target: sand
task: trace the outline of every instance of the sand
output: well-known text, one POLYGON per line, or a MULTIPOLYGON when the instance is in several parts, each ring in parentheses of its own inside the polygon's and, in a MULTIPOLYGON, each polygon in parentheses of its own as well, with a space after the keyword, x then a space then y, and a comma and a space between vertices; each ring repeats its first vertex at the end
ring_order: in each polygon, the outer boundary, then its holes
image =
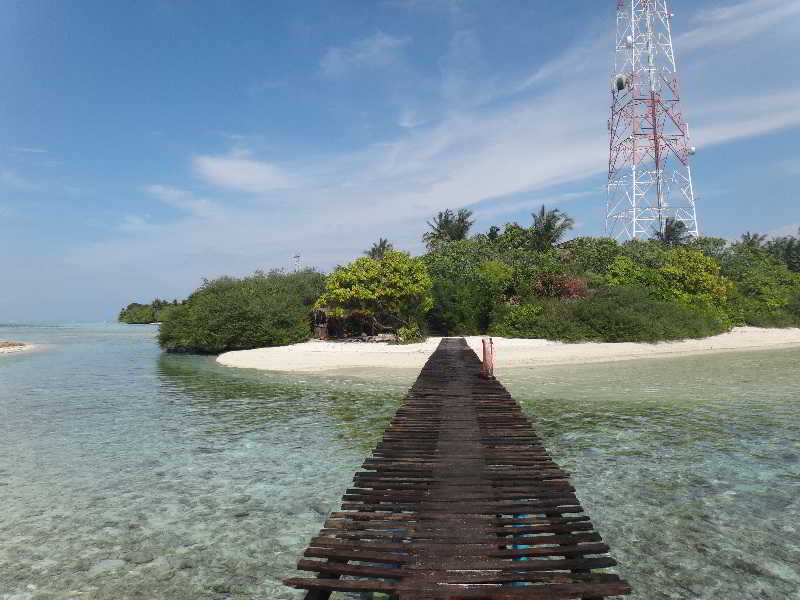
MULTIPOLYGON (((506 368, 545 365, 592 363, 736 351, 800 347, 800 328, 778 329, 739 327, 727 333, 702 339, 653 343, 577 343, 573 344, 536 339, 494 338, 495 354, 495 372, 501 372, 506 368)), ((391 368, 420 369, 442 339, 434 337, 423 343, 407 345, 390 345, 383 343, 370 343, 314 340, 288 346, 229 352, 220 355, 216 360, 224 366, 288 372, 316 373, 354 368, 391 368)), ((481 336, 466 337, 469 345, 481 356, 481 336)))
POLYGON ((35 346, 32 344, 17 342, 12 342, 0 341, 0 355, 16 353, 29 351, 35 349, 35 346))

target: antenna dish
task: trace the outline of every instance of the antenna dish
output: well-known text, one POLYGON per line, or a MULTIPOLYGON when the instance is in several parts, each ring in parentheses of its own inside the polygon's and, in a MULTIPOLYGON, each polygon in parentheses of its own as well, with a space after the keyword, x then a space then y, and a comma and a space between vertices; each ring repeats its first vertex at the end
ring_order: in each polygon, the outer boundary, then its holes
POLYGON ((618 91, 624 90, 627 85, 627 78, 623 75, 619 74, 614 77, 614 88, 618 91))
POLYGON ((690 146, 688 149, 689 156, 690 155, 695 155, 696 153, 696 147, 694 146, 690 146))
POLYGON ((625 46, 628 48, 632 48, 634 40, 632 36, 628 35, 625 39, 625 46))

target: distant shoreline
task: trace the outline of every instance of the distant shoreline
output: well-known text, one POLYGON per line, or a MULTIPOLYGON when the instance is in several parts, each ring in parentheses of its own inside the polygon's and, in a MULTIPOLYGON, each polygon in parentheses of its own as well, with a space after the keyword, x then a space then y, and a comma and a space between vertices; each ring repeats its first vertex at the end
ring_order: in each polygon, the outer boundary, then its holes
POLYGON ((0 354, 11 354, 31 351, 37 348, 37 346, 33 344, 22 342, 4 341, 0 341, 0 354))
MULTIPOLYGON (((494 338, 496 373, 508 368, 612 362, 652 358, 676 357, 736 351, 764 350, 800 347, 800 328, 775 329, 771 328, 739 327, 729 332, 707 338, 653 343, 598 343, 594 342, 568 343, 538 339, 494 338)), ((437 346, 441 338, 430 338, 424 343, 405 345, 315 340, 293 345, 223 353, 215 360, 224 366, 294 373, 321 373, 346 369, 381 368, 420 369, 437 346)), ((469 336, 465 338, 472 349, 481 357, 481 339, 489 336, 469 336)))

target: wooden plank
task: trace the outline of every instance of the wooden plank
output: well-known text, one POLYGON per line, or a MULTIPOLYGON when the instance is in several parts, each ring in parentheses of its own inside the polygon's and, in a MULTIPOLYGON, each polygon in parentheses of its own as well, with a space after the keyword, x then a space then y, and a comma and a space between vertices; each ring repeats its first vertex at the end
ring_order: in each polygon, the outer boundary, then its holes
POLYGON ((299 560, 298 569, 319 573, 317 578, 291 578, 286 584, 310 590, 306 600, 327 600, 332 592, 385 592, 397 600, 480 599, 491 600, 576 598, 597 599, 631 592, 629 586, 616 575, 591 571, 616 565, 578 500, 565 472, 552 459, 517 403, 497 381, 475 377, 480 362, 462 340, 444 339, 427 363, 374 451, 353 478, 354 485, 343 494, 342 509, 331 513, 318 537, 313 538, 303 556, 324 560, 299 560))
POLYGON ((554 600, 593 597, 601 597, 630 594, 632 588, 625 582, 609 582, 607 583, 589 583, 561 584, 515 587, 502 587, 495 590, 475 589, 454 586, 449 589, 441 589, 447 586, 435 589, 412 589, 407 592, 399 591, 397 600, 451 600, 455 598, 462 600, 478 599, 483 600, 554 600))

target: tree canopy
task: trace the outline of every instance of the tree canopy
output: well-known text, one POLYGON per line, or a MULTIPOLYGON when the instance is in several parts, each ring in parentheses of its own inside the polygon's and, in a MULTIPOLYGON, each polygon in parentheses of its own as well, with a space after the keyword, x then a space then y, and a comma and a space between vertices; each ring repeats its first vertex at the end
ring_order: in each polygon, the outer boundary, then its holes
POLYGON ((457 213, 450 209, 439 212, 433 220, 428 222, 430 230, 423 235, 423 240, 430 251, 442 242, 456 241, 466 239, 469 231, 474 223, 471 219, 473 212, 467 209, 459 209, 457 213))
POLYGON ((288 274, 278 271, 267 273, 258 272, 251 276, 239 279, 226 277, 206 281, 188 297, 184 303, 170 310, 160 328, 159 342, 163 349, 173 352, 215 353, 267 346, 285 345, 305 340, 311 335, 311 306, 322 291, 324 276, 311 269, 288 274))
POLYGON ((547 210, 544 204, 537 213, 532 213, 533 221, 530 231, 531 249, 541 251, 551 247, 560 242, 564 236, 574 225, 574 220, 558 209, 547 210))
POLYGON ((421 339, 426 330, 444 335, 492 334, 567 340, 648 341, 712 335, 738 325, 781 327, 800 326, 800 240, 794 236, 774 237, 748 232, 734 243, 718 238, 688 236, 683 222, 668 219, 660 236, 621 243, 609 238, 581 237, 563 242, 575 222, 562 211, 541 206, 527 227, 515 222, 490 226, 485 233, 469 235, 473 215, 468 209, 442 211, 428 224, 431 229, 424 235, 429 251, 417 258, 395 250, 387 238, 380 237, 362 256, 325 276, 312 270, 288 275, 274 271, 239 279, 225 277, 206 282, 180 304, 156 300, 150 304, 132 303, 119 314, 126 323, 163 320, 159 338, 163 347, 171 351, 215 352, 297 342, 310 337, 313 311, 323 308, 329 317, 340 317, 329 330, 336 335, 354 335, 387 328, 405 343, 421 339))
POLYGON ((364 251, 364 255, 375 260, 381 260, 384 256, 386 252, 393 250, 393 244, 388 241, 387 239, 380 237, 378 242, 373 243, 370 249, 364 251))
POLYGON ((670 217, 665 220, 663 230, 659 231, 655 233, 655 238, 661 242, 669 246, 679 246, 688 243, 691 239, 691 234, 688 233, 686 224, 682 221, 670 217))
POLYGON ((318 308, 330 308, 335 316, 345 316, 350 310, 390 321, 394 325, 408 326, 421 323, 424 316, 434 304, 431 294, 432 281, 422 260, 403 252, 386 251, 380 261, 365 256, 336 270, 327 277, 324 291, 314 304, 318 308))

